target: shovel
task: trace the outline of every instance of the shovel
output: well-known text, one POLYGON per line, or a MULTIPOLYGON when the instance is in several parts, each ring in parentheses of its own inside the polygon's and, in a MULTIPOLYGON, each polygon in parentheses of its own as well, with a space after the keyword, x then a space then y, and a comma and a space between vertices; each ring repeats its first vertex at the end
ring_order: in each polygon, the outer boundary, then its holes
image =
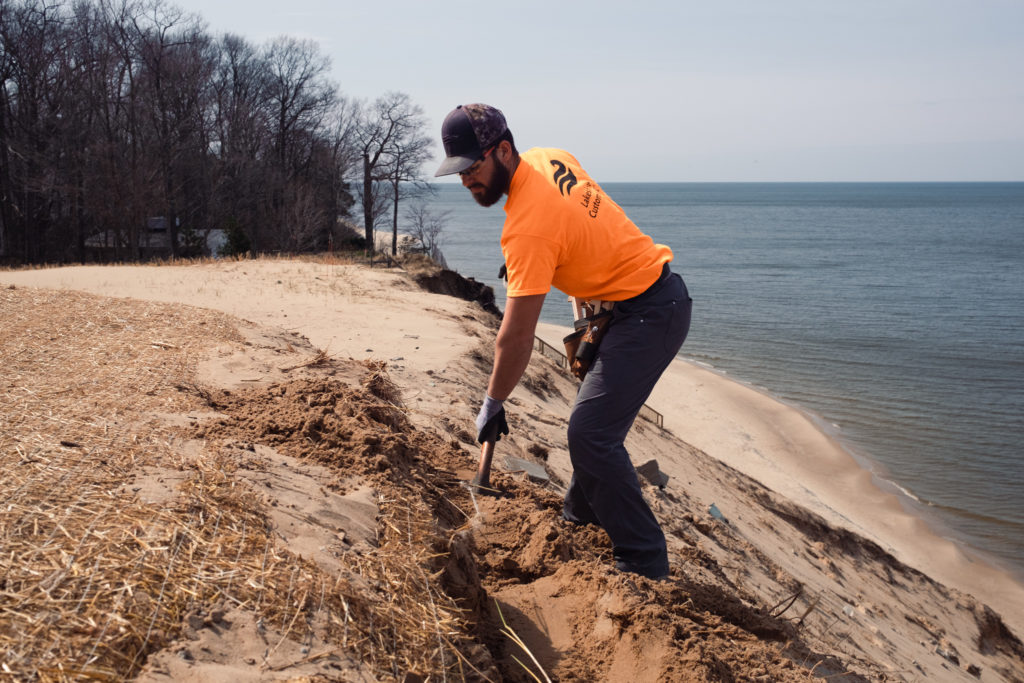
POLYGON ((488 495, 497 495, 500 493, 491 487, 490 480, 490 474, 491 466, 495 444, 495 440, 489 440, 482 443, 481 453, 477 473, 468 485, 471 487, 477 489, 480 493, 488 495))

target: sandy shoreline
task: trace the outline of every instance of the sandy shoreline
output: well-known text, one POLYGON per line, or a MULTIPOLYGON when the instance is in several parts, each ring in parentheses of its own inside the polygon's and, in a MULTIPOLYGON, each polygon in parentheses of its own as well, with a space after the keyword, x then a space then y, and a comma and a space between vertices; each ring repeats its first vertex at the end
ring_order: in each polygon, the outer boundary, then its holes
MULTIPOLYGON (((1024 586, 1012 576, 952 540, 938 536, 930 525, 907 509, 897 494, 886 492, 841 444, 818 427, 808 415, 748 386, 681 358, 672 364, 647 403, 664 415, 665 426, 698 448, 831 521, 875 541, 894 556, 942 582, 960 588, 989 603, 1006 605, 1006 618, 1018 628, 1024 627, 1024 586)), ((543 323, 538 336, 555 346, 569 330, 543 323)))
MULTIPOLYGON (((466 315, 464 302, 453 298, 420 294, 400 272, 294 261, 245 261, 183 266, 87 266, 0 272, 0 286, 35 287, 76 290, 106 296, 185 304, 222 311, 254 323, 301 334, 315 347, 338 357, 383 359, 390 364, 395 383, 413 398, 425 372, 443 372, 488 339, 467 336, 458 321, 466 315)), ((675 436, 833 524, 861 535, 907 565, 996 609, 1015 634, 1024 633, 1024 587, 1011 576, 965 553, 957 544, 937 536, 923 520, 907 511, 897 496, 883 491, 855 459, 806 415, 751 388, 682 359, 673 364, 647 403, 663 414, 666 428, 675 436)), ((471 418, 476 393, 469 386, 451 395, 451 414, 458 420, 471 418)), ((658 457, 663 470, 685 488, 694 475, 668 455, 658 457)), ((543 324, 539 336, 558 349, 564 329, 543 324)), ((565 467, 564 455, 552 453, 551 467, 565 467)), ((561 428, 554 424, 549 438, 555 443, 561 428)), ((523 399, 525 420, 533 414, 523 399)), ((727 512, 738 517, 744 512, 734 508, 727 512)))

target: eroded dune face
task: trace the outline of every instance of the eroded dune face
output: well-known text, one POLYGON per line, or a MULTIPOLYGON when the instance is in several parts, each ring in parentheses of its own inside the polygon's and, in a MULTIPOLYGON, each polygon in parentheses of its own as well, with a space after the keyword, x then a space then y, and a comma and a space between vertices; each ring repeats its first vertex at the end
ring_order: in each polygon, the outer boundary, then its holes
MULTIPOLYGON (((976 673, 1013 677, 1024 662, 1020 641, 993 610, 895 560, 887 550, 823 519, 642 419, 626 442, 638 464, 654 458, 671 477, 665 490, 643 484, 670 541, 672 580, 658 584, 612 571, 607 538, 599 528, 569 526, 560 517, 560 488, 570 473, 563 437, 576 381, 538 353, 520 390, 508 401, 512 434, 498 443, 492 480, 505 496, 475 498, 463 484, 474 472, 477 447, 468 431, 488 366, 485 349, 495 330, 478 307, 410 288, 379 292, 380 274, 351 271, 337 307, 364 291, 378 320, 360 321, 382 343, 405 344, 400 356, 365 351, 341 355, 285 326, 302 318, 277 312, 272 326, 193 306, 22 287, 1 288, 0 441, 5 505, 1 510, 3 591, 19 600, 3 645, 22 654, 6 663, 21 672, 81 669, 104 675, 170 680, 201 676, 253 680, 270 674, 314 680, 369 680, 403 676, 528 680, 520 661, 559 680, 798 680, 847 672, 853 680, 874 680, 908 670, 938 680, 977 680, 976 673), (471 341, 468 351, 449 357, 416 352, 454 329, 471 341), (380 326, 381 316, 404 316, 413 304, 389 304, 401 295, 415 303, 417 327, 380 326), (546 470, 546 484, 530 479, 505 463, 511 454, 546 470)), ((214 277, 223 301, 246 296, 246 279, 222 272, 214 277)), ((325 306, 315 268, 308 273, 314 306, 325 306)), ((353 317, 339 314, 337 334, 352 333, 353 317)))

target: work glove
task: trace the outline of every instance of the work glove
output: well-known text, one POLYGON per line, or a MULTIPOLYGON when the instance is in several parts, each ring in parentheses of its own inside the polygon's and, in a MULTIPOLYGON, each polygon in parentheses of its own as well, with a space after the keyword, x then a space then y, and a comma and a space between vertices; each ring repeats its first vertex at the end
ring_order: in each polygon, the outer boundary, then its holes
POLYGON ((494 399, 487 394, 476 419, 476 426, 478 430, 478 442, 482 444, 491 441, 498 442, 502 434, 509 435, 509 429, 506 419, 502 401, 494 399))

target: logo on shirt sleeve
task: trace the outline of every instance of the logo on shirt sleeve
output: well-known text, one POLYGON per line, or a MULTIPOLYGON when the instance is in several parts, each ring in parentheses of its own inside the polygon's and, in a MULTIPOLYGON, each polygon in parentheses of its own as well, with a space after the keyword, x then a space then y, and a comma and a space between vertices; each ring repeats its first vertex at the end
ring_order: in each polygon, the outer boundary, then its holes
POLYGON ((558 186, 561 194, 564 196, 568 196, 577 184, 577 179, 574 174, 563 162, 556 160, 551 160, 550 163, 555 169, 553 179, 558 186))

